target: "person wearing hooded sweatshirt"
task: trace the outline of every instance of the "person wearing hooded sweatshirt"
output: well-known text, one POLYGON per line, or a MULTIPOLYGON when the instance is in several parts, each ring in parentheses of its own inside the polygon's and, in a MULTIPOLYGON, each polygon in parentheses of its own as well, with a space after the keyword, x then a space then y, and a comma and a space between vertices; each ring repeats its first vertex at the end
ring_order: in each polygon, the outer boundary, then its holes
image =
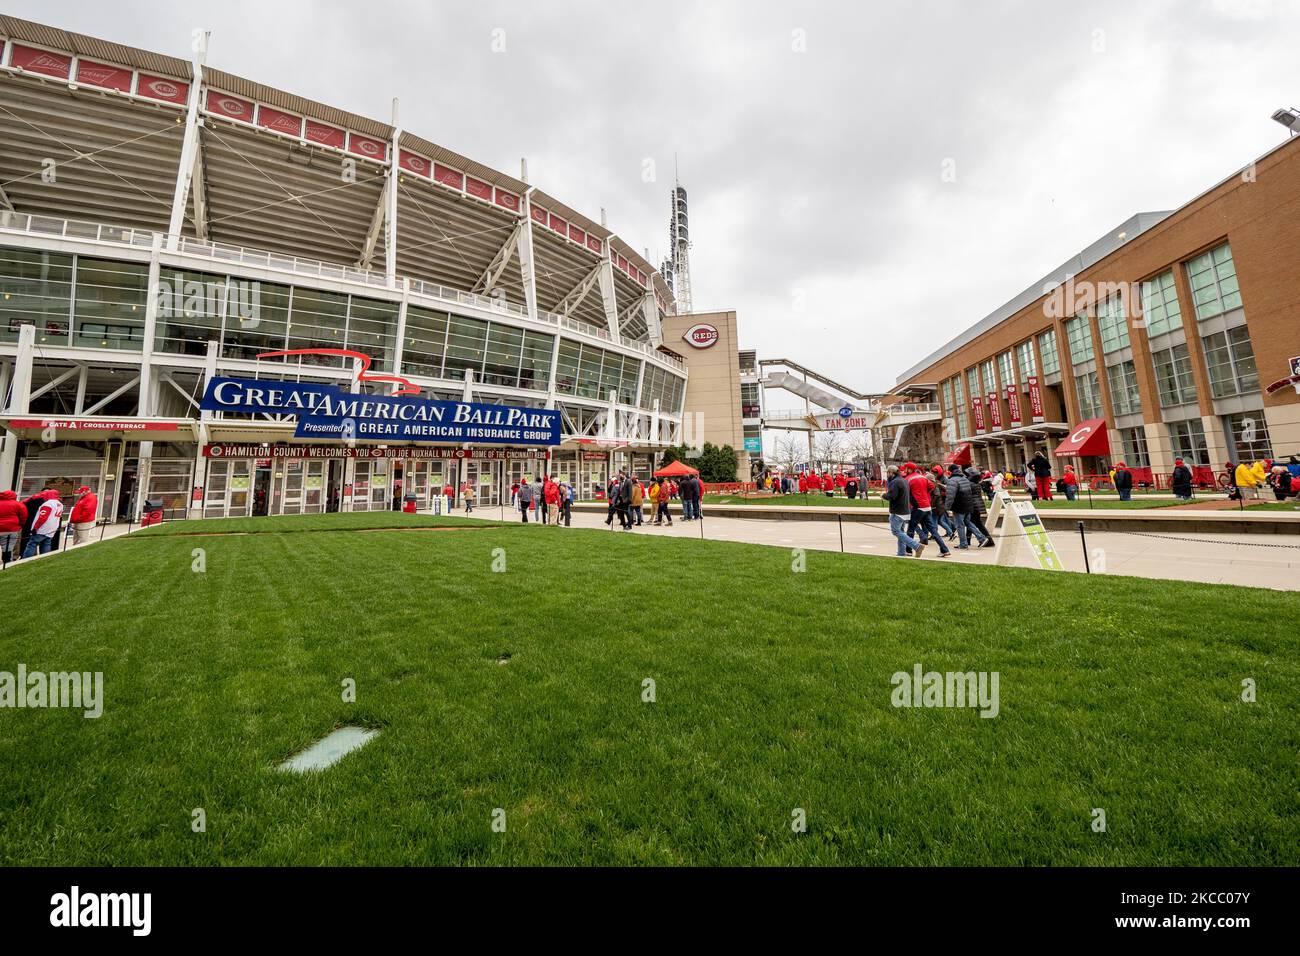
POLYGON ((83 544, 89 541, 98 516, 98 498, 89 486, 82 486, 76 490, 77 498, 71 512, 70 519, 75 537, 74 544, 83 544))
POLYGON ((48 490, 42 494, 42 501, 35 515, 31 520, 32 534, 25 545, 22 558, 30 558, 38 553, 45 554, 54 550, 57 545, 63 510, 63 505, 58 490, 48 490))
POLYGON ((1177 498, 1186 500, 1191 498, 1193 493, 1193 475, 1191 470, 1185 463, 1183 457, 1175 458, 1175 465, 1171 478, 1171 491, 1177 498))
POLYGON ((5 564, 13 560, 21 554, 18 549, 24 529, 28 523, 28 516, 26 508, 23 503, 18 501, 16 493, 10 490, 0 491, 0 554, 5 564))

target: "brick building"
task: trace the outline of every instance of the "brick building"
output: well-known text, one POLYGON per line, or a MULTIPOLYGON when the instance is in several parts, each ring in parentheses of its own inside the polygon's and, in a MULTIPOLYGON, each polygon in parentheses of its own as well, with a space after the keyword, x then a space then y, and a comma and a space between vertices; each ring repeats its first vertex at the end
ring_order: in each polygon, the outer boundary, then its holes
POLYGON ((942 404, 942 430, 952 457, 988 467, 1015 467, 1041 448, 1060 469, 1068 460, 1090 473, 1120 461, 1167 476, 1176 456, 1217 473, 1227 461, 1300 456, 1300 389, 1287 384, 1268 389, 1293 374, 1292 360, 1300 354, 1300 139, 1295 136, 1175 210, 1135 215, 899 377, 895 394, 929 393, 942 404))

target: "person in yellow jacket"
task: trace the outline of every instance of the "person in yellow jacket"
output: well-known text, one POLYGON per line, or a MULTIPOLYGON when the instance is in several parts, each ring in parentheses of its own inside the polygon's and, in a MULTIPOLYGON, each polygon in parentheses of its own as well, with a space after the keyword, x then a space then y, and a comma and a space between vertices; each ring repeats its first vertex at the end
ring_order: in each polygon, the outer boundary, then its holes
POLYGON ((1234 471, 1234 481, 1243 496, 1249 490, 1252 497, 1259 497, 1259 491, 1260 479, 1253 468, 1242 462, 1237 465, 1234 471))
POLYGON ((660 519, 658 507, 658 503, 661 492, 661 487, 658 479, 653 479, 646 493, 650 504, 651 524, 660 524, 660 519))

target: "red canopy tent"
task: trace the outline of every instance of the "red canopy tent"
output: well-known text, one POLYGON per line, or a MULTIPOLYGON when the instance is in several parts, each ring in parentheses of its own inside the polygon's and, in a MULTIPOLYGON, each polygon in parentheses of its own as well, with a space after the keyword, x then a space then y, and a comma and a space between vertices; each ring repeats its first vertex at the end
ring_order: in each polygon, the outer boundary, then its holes
POLYGON ((1058 457, 1069 456, 1079 457, 1086 456, 1106 456, 1110 454, 1108 435, 1104 419, 1093 419, 1082 422, 1073 429, 1068 438, 1057 446, 1055 453, 1058 457))
POLYGON ((949 452, 945 457, 943 461, 944 465, 953 464, 957 464, 962 467, 972 465, 972 457, 971 444, 968 442, 963 442, 956 446, 953 451, 949 452))
POLYGON ((678 460, 677 460, 654 472, 654 477, 677 477, 690 474, 699 476, 698 470, 689 466, 678 460))

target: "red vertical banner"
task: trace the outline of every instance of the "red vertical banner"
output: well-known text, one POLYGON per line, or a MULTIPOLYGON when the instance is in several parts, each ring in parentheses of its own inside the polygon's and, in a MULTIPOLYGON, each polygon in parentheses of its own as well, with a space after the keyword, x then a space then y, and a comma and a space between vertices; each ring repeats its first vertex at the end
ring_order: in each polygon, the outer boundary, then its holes
POLYGON ((1022 418, 1020 404, 1020 396, 1017 384, 1009 384, 1006 388, 1010 423, 1013 428, 1022 425, 1022 418))
POLYGON ((1041 392, 1037 376, 1030 376, 1027 380, 1030 404, 1033 421, 1037 423, 1044 421, 1044 412, 1041 392))
POLYGON ((972 404, 975 429, 981 432, 985 430, 985 424, 984 411, 981 397, 975 395, 971 400, 972 404))
POLYGON ((993 430, 1001 430, 1002 426, 1001 411, 999 400, 996 392, 990 392, 987 397, 988 401, 991 426, 993 430))

